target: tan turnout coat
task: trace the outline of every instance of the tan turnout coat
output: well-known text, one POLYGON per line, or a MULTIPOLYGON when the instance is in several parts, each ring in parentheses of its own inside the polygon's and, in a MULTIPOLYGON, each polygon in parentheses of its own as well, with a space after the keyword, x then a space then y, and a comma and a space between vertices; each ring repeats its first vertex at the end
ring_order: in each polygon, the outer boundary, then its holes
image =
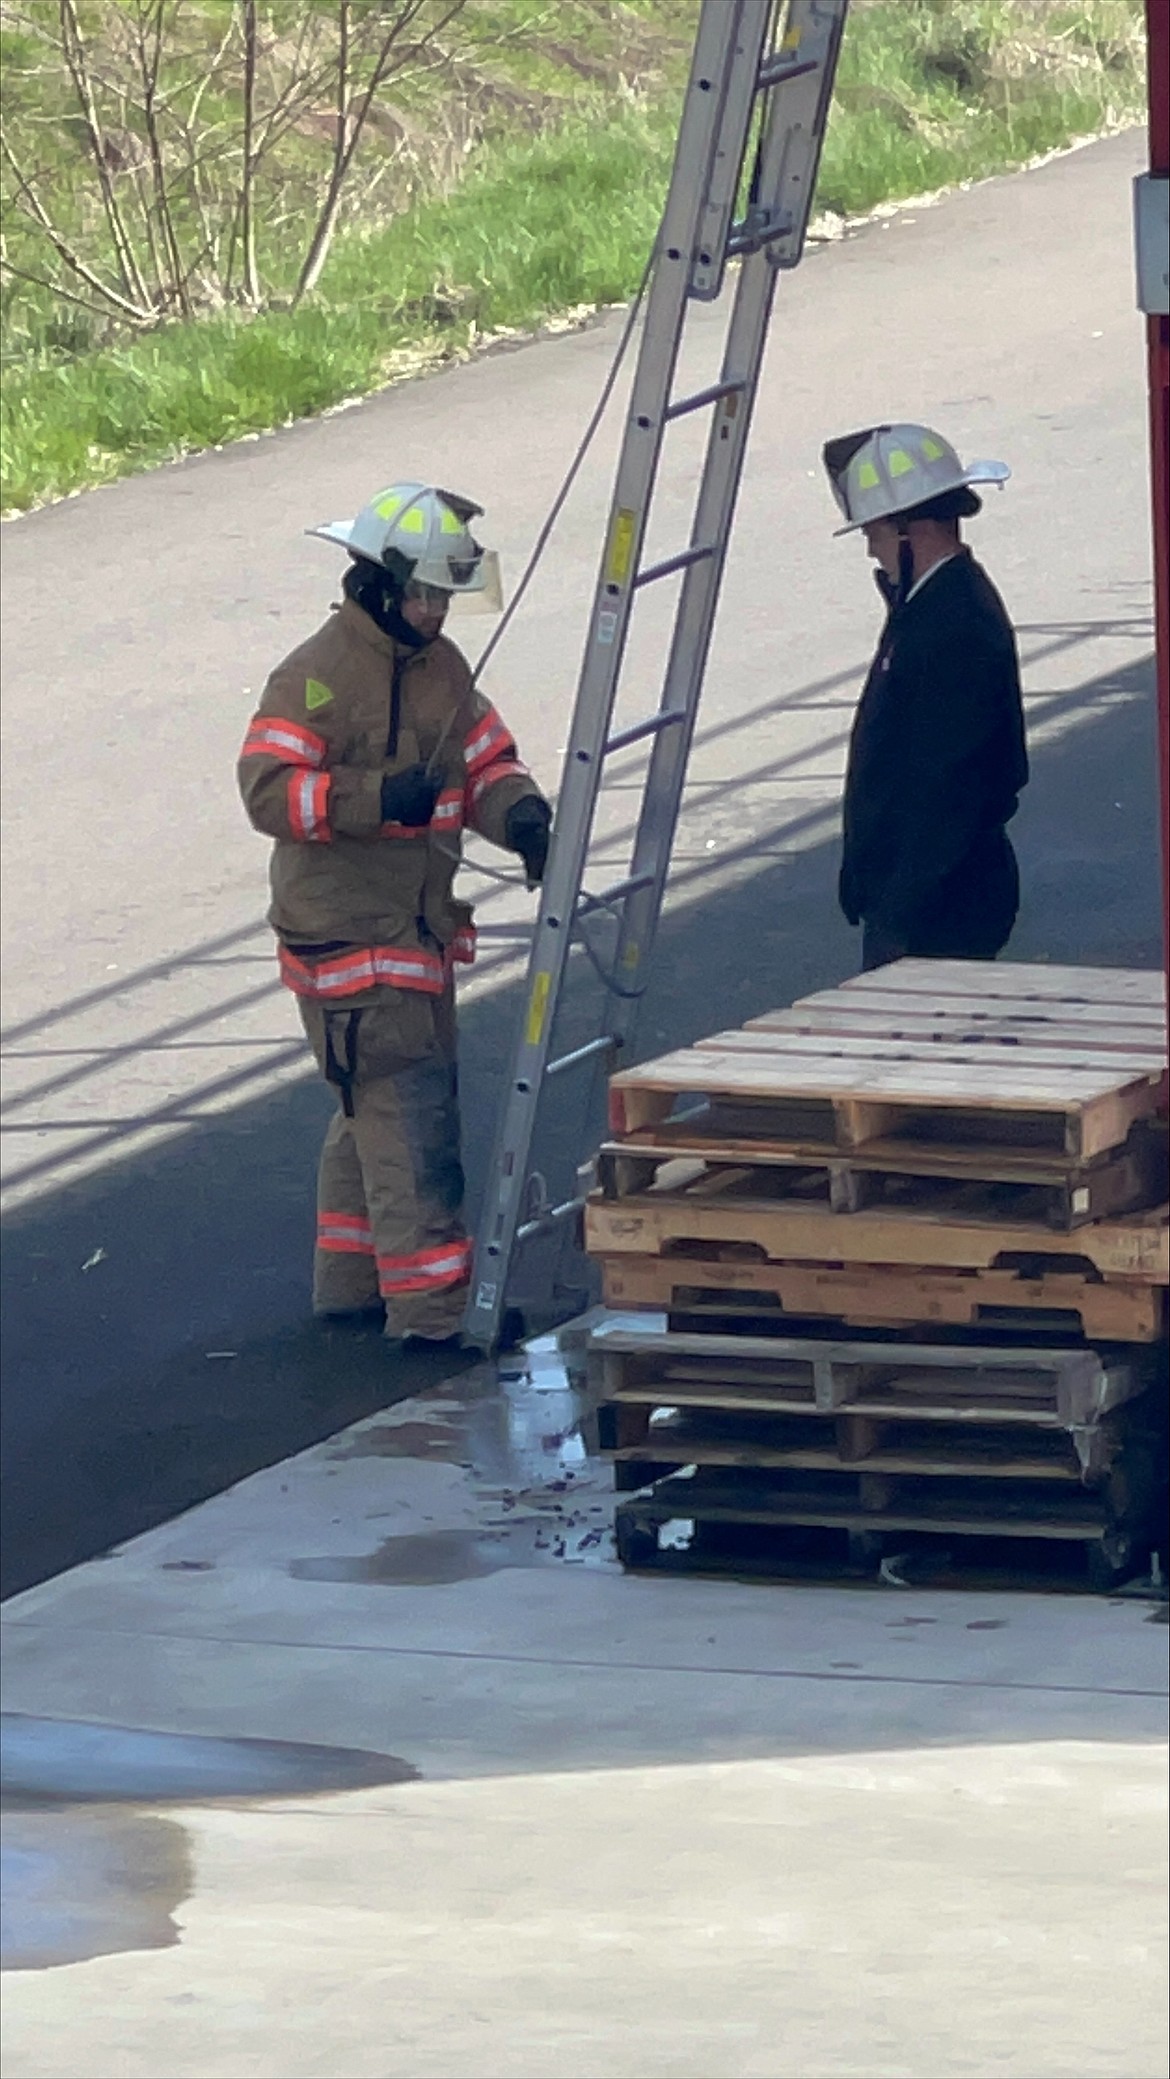
POLYGON ((444 635, 419 652, 395 643, 356 603, 346 598, 319 630, 275 668, 247 733, 238 767, 241 795, 253 826, 274 840, 270 920, 279 937, 283 979, 300 995, 327 1004, 385 984, 439 995, 454 963, 474 957, 471 911, 451 893, 465 826, 503 846, 508 809, 539 789, 518 759, 513 737, 491 703, 473 687, 466 658, 444 635), (430 827, 415 830, 381 820, 381 780, 421 761, 431 765, 441 787, 430 827))

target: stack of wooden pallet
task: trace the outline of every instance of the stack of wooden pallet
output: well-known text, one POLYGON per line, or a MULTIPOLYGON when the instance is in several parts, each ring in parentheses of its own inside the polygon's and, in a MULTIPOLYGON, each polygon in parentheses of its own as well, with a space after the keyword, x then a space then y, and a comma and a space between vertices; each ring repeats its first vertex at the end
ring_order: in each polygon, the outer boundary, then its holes
POLYGON ((1087 1542, 1098 1577, 1126 1571, 1140 1545, 1153 1493, 1142 1467, 1164 1406, 1167 1243, 1166 1022, 1162 977, 1144 972, 904 961, 614 1078, 598 1190, 586 1211, 587 1246, 601 1264, 607 1307, 665 1313, 668 1326, 606 1324, 594 1340, 604 1426, 624 1483, 642 1491, 618 1510, 626 1559, 659 1555, 662 1523, 792 1525, 844 1534, 854 1550, 924 1529, 954 1537, 1022 1536, 1087 1542))

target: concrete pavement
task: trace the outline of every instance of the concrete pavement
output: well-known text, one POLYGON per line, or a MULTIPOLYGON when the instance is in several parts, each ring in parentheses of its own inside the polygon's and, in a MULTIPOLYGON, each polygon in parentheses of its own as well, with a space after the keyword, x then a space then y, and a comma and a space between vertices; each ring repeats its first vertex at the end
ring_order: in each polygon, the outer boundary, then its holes
POLYGON ((6 1886, 4 2071, 16 2079, 627 2079, 960 2079, 1159 2079, 1164 2072, 1165 1635, 1149 1605, 1081 1598, 796 1587, 622 1575, 612 1557, 610 1481, 583 1450, 581 1398, 547 1349, 498 1385, 487 1368, 369 1420, 114 1553, 8 1603, 3 1629, 6 1886))

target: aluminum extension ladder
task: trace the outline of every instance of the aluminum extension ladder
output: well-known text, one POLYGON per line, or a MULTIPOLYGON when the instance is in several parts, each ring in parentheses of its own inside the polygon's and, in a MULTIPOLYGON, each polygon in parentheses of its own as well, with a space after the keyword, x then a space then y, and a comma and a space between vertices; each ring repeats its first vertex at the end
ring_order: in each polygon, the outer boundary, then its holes
POLYGON ((796 266, 801 258, 848 0, 703 0, 670 186, 648 280, 645 317, 528 970, 525 1001, 477 1241, 464 1333, 488 1351, 498 1342, 517 1248, 570 1222, 583 1202, 581 1170, 573 1193, 554 1205, 530 1167, 538 1117, 556 1079, 583 1067, 608 1072, 630 1042, 660 914, 778 270, 796 266), (651 566, 642 564, 642 548, 666 427, 704 409, 713 414, 687 548, 651 566), (639 724, 610 733, 631 609, 642 589, 680 572, 682 579, 658 711, 639 724), (629 871, 618 883, 591 895, 581 885, 606 758, 642 740, 651 742, 629 871), (575 933, 602 912, 614 920, 616 934, 597 1037, 550 1059, 553 1029, 575 933), (726 332, 720 381, 692 395, 673 397, 674 374, 691 300, 717 299, 731 259, 742 262, 726 332))

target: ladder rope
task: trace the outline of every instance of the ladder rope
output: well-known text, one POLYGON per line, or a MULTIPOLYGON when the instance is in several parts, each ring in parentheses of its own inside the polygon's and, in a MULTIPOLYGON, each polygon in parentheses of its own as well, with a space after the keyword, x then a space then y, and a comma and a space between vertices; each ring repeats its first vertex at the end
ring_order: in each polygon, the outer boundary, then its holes
POLYGON ((473 679, 477 682, 498 647, 523 599, 543 555, 581 467, 602 422, 630 344, 651 277, 657 254, 660 234, 655 235, 638 288, 627 312, 614 356, 593 411, 550 509, 538 533, 527 563, 499 622, 474 667, 473 679))

